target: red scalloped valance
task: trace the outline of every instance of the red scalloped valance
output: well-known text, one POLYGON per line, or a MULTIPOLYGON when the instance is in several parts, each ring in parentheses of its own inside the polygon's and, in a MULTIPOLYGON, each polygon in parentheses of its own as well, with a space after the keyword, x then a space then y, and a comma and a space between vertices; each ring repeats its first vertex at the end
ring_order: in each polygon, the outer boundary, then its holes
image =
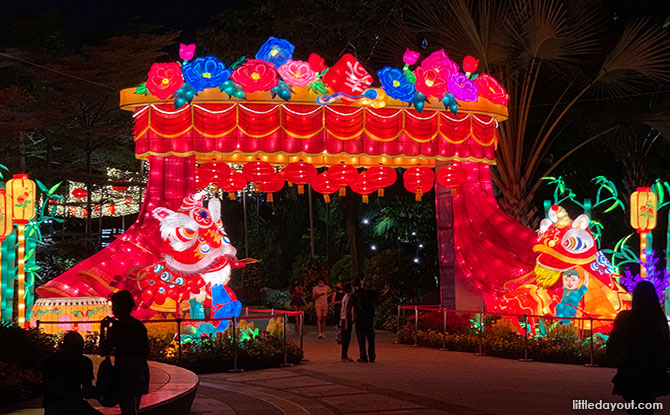
POLYGON ((436 159, 445 160, 479 161, 493 164, 497 135, 497 121, 489 116, 465 113, 456 115, 442 111, 424 111, 420 114, 413 109, 373 108, 360 107, 307 105, 230 103, 226 104, 194 104, 175 111, 171 105, 150 105, 138 108, 135 112, 134 130, 137 157, 176 155, 181 156, 196 155, 198 161, 215 160, 242 162, 260 157, 271 162, 282 163, 302 158, 316 165, 330 165, 345 161, 361 165, 371 165, 381 163, 399 166, 409 166, 417 164, 432 165, 436 159))

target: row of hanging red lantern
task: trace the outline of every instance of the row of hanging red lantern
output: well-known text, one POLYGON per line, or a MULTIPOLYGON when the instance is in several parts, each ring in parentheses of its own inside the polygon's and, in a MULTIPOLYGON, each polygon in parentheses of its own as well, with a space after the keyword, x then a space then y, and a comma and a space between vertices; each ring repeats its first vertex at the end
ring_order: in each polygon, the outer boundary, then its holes
MULTIPOLYGON (((235 200, 235 192, 243 190, 249 181, 253 183, 259 191, 267 193, 269 202, 273 201, 272 194, 282 189, 285 181, 298 186, 298 193, 303 194, 305 185, 311 184, 314 191, 324 195, 324 200, 328 203, 332 194, 339 190, 340 197, 346 195, 346 187, 350 187, 354 192, 363 196, 363 202, 368 203, 368 195, 377 192, 379 197, 384 197, 384 189, 395 183, 397 176, 395 169, 382 165, 372 167, 360 174, 356 168, 345 163, 336 164, 320 175, 314 166, 302 161, 288 164, 278 174, 272 165, 264 161, 257 160, 244 165, 241 173, 231 170, 227 164, 214 162, 206 163, 199 167, 196 176, 197 188, 203 188, 214 182, 224 191, 228 192, 231 200, 235 200)), ((415 195, 416 200, 421 201, 423 194, 432 190, 436 177, 431 167, 416 166, 406 170, 403 175, 404 187, 415 195)), ((462 182, 464 173, 458 163, 451 163, 437 173, 437 182, 446 187, 456 187, 462 182)))

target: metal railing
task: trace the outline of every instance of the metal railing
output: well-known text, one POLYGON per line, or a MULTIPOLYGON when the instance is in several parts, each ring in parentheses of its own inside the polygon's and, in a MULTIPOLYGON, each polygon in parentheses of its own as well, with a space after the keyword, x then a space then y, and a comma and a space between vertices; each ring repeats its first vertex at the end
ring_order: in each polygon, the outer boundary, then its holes
MULTIPOLYGON (((288 361, 288 318, 293 316, 299 319, 299 334, 300 338, 299 345, 299 350, 304 354, 304 311, 295 311, 271 309, 255 309, 244 307, 244 318, 237 317, 221 318, 207 318, 193 319, 189 318, 159 319, 139 320, 146 324, 169 323, 176 323, 178 363, 182 361, 182 323, 213 323, 223 321, 230 321, 233 327, 237 328, 239 320, 254 320, 278 318, 282 318, 282 336, 283 360, 282 366, 293 366, 288 361), (249 315, 250 312, 255 313, 265 313, 269 312, 269 314, 254 315, 249 315)), ((58 321, 47 321, 35 320, 35 327, 38 331, 41 326, 48 325, 71 326, 74 330, 78 330, 79 325, 90 325, 101 324, 102 320, 58 321)), ((229 372, 240 372, 243 370, 238 368, 238 352, 237 329, 232 330, 233 356, 233 369, 229 372)))
POLYGON ((585 366, 596 366, 594 356, 595 352, 594 347, 594 323, 604 323, 611 324, 615 319, 588 317, 562 317, 542 315, 509 313, 486 311, 484 309, 476 310, 464 310, 443 308, 438 305, 398 305, 396 343, 399 343, 399 337, 401 329, 401 321, 405 322, 407 318, 405 310, 414 310, 414 343, 411 347, 419 347, 418 338, 419 316, 419 311, 430 312, 441 312, 443 324, 442 331, 442 348, 439 350, 448 350, 446 346, 447 322, 447 313, 474 315, 479 315, 477 331, 478 339, 478 351, 475 355, 480 356, 484 356, 483 338, 484 336, 484 316, 512 317, 519 319, 523 319, 523 358, 518 360, 525 362, 533 361, 529 357, 528 343, 529 327, 529 319, 548 320, 569 320, 577 323, 576 326, 578 333, 582 334, 586 331, 584 323, 588 321, 588 337, 590 345, 589 356, 589 363, 585 366))

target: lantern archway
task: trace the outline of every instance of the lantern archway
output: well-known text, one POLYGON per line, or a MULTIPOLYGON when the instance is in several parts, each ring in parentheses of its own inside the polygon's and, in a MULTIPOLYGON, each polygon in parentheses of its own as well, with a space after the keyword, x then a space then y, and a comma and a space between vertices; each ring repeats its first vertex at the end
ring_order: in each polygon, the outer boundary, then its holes
POLYGON ((442 50, 432 53, 415 66, 419 54, 407 51, 404 68, 383 68, 377 72, 381 88, 372 86, 374 80, 352 55, 346 54, 326 72, 319 55, 311 55, 309 62, 290 60, 294 48, 286 40, 271 38, 252 59, 229 69, 215 57, 200 58, 217 72, 197 73, 198 65, 154 64, 145 84, 121 91, 120 107, 133 113, 136 157, 149 163, 146 197, 136 223, 112 244, 37 290, 41 296, 73 296, 75 288, 81 294, 106 296, 115 289, 109 283, 135 266, 153 263, 161 248, 157 222, 150 216, 155 207, 178 208, 183 198, 211 180, 230 193, 242 188, 245 174, 228 171, 227 163, 238 165, 256 163, 244 173, 270 189, 281 188, 274 173, 266 167, 285 168, 284 179, 302 185, 313 182, 315 190, 326 197, 355 183, 363 169, 374 167, 365 186, 354 185, 364 195, 372 193, 369 183, 382 193, 389 183, 385 178, 395 176, 378 167, 411 169, 419 175, 405 174, 405 186, 420 197, 435 186, 440 268, 445 306, 463 306, 467 303, 449 303, 453 289, 476 295, 490 305, 532 273, 536 255, 532 250, 537 235, 501 212, 494 198, 490 167, 495 161, 499 122, 506 120, 508 95, 496 80, 486 74, 464 73, 442 50), (214 162, 227 165, 215 180, 211 167, 214 162), (456 162, 459 168, 448 175, 434 173, 456 162), (329 168, 319 175, 306 165, 329 168), (198 165, 208 166, 197 176, 198 165))

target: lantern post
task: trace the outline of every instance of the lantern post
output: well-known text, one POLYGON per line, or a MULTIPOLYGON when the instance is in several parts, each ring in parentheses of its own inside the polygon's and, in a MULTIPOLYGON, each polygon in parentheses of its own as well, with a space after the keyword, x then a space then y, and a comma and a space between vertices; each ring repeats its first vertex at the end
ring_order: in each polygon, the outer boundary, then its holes
POLYGON ((630 221, 632 227, 635 228, 640 235, 640 276, 646 279, 646 270, 645 265, 647 260, 646 256, 647 248, 647 236, 650 231, 654 229, 656 225, 657 213, 656 209, 657 205, 657 196, 652 191, 650 187, 639 187, 636 191, 632 193, 630 201, 631 208, 630 221))
POLYGON ((7 182, 7 189, 12 200, 13 217, 14 221, 17 225, 18 247, 18 322, 20 327, 25 327, 26 323, 26 302, 25 279, 25 226, 35 215, 35 195, 36 191, 35 182, 29 179, 27 174, 15 174, 12 179, 7 182))
POLYGON ((12 233, 13 229, 13 205, 11 197, 7 194, 5 189, 0 189, 0 322, 2 319, 2 243, 8 235, 12 233))

